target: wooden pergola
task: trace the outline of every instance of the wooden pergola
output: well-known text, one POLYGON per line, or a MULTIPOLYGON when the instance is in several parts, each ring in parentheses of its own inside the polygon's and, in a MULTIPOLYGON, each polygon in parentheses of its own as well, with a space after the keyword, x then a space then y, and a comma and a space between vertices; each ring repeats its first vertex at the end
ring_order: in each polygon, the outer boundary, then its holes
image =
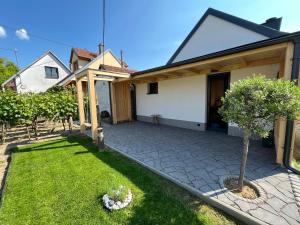
POLYGON ((75 75, 77 91, 78 107, 79 110, 80 128, 82 134, 86 134, 86 127, 91 127, 91 133, 93 141, 97 140, 97 131, 98 125, 97 114, 95 85, 95 81, 108 81, 111 89, 112 116, 114 118, 115 122, 117 118, 116 109, 116 101, 115 96, 116 92, 115 87, 115 83, 124 79, 128 80, 130 73, 116 72, 109 71, 99 69, 99 70, 88 68, 82 71, 81 71, 75 75), (84 94, 82 86, 82 82, 87 82, 88 90, 89 105, 90 113, 90 117, 91 123, 86 123, 85 119, 84 106, 84 94))
MULTIPOLYGON (((97 118, 96 99, 94 81, 97 80, 109 81, 111 89, 111 101, 113 122, 114 124, 120 121, 131 121, 131 115, 130 85, 136 83, 144 83, 155 82, 165 80, 181 78, 190 76, 207 75, 212 73, 225 72, 237 69, 276 64, 280 66, 278 77, 283 79, 290 80, 291 75, 294 46, 293 42, 288 41, 280 43, 222 55, 211 58, 183 63, 175 63, 169 66, 164 66, 131 74, 129 73, 120 73, 91 69, 86 69, 75 75, 76 81, 79 109, 81 133, 85 133, 86 127, 84 109, 82 85, 82 81, 86 81, 88 85, 89 104, 91 117, 91 128, 93 141, 97 139, 97 131, 98 125, 97 118)), ((283 159, 286 121, 279 119, 276 123, 274 128, 275 134, 275 141, 277 157, 276 159, 277 163, 282 163, 283 159)))

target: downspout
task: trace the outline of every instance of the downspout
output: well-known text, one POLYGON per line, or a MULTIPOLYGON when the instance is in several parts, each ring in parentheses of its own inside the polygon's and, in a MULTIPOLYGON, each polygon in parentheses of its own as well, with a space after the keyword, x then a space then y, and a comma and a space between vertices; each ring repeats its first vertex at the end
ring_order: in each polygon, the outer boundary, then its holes
MULTIPOLYGON (((286 126, 285 140, 284 149, 284 156, 283 163, 286 168, 297 174, 300 174, 300 171, 290 166, 290 158, 292 143, 292 137, 294 126, 294 121, 290 120, 288 120, 286 126)), ((300 38, 299 36, 294 39, 294 51, 293 56, 292 63, 291 80, 297 82, 294 84, 298 85, 299 68, 300 64, 300 38)))

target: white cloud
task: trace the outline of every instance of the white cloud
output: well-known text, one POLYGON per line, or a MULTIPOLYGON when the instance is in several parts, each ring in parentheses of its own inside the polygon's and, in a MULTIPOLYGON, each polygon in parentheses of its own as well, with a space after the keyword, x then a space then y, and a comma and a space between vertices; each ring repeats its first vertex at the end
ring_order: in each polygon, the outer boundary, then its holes
POLYGON ((17 31, 15 33, 17 37, 21 40, 29 40, 29 36, 27 32, 23 27, 22 29, 15 30, 17 31))
POLYGON ((4 27, 0 26, 0 38, 4 38, 8 35, 6 35, 6 31, 5 31, 4 27))

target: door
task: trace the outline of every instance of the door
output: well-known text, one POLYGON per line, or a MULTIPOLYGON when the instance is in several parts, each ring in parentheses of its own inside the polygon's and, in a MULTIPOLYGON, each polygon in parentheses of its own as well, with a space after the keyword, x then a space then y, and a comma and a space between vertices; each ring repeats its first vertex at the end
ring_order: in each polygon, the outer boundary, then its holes
POLYGON ((225 96, 225 93, 229 86, 229 81, 230 73, 221 73, 219 74, 210 75, 208 76, 207 95, 208 99, 207 100, 207 129, 227 132, 227 127, 228 127, 227 123, 223 121, 221 116, 218 112, 218 111, 222 104, 221 102, 221 98, 225 96))
POLYGON ((131 88, 129 83, 127 82, 117 82, 113 84, 113 88, 114 94, 113 92, 114 100, 113 98, 114 104, 113 102, 115 109, 115 115, 113 115, 114 119, 116 123, 121 122, 130 121, 132 120, 131 103, 131 88))
POLYGON ((136 105, 136 88, 135 84, 131 84, 130 86, 131 94, 130 92, 131 96, 131 108, 132 116, 132 120, 137 120, 136 105))

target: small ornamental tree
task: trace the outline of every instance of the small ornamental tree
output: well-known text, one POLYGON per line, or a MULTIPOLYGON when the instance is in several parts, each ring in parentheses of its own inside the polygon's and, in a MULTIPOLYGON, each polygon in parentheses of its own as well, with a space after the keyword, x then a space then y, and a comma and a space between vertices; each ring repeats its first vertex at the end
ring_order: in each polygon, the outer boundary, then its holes
POLYGON ((252 78, 243 79, 235 83, 231 86, 231 89, 226 91, 225 98, 221 99, 223 104, 219 111, 225 122, 238 124, 236 125, 243 129, 243 153, 238 184, 239 191, 242 191, 249 144, 249 139, 251 135, 258 135, 261 137, 267 137, 272 129, 276 117, 282 117, 293 120, 299 115, 300 109, 300 89, 296 86, 294 82, 288 81, 267 79, 262 75, 256 75, 254 74, 252 78))

